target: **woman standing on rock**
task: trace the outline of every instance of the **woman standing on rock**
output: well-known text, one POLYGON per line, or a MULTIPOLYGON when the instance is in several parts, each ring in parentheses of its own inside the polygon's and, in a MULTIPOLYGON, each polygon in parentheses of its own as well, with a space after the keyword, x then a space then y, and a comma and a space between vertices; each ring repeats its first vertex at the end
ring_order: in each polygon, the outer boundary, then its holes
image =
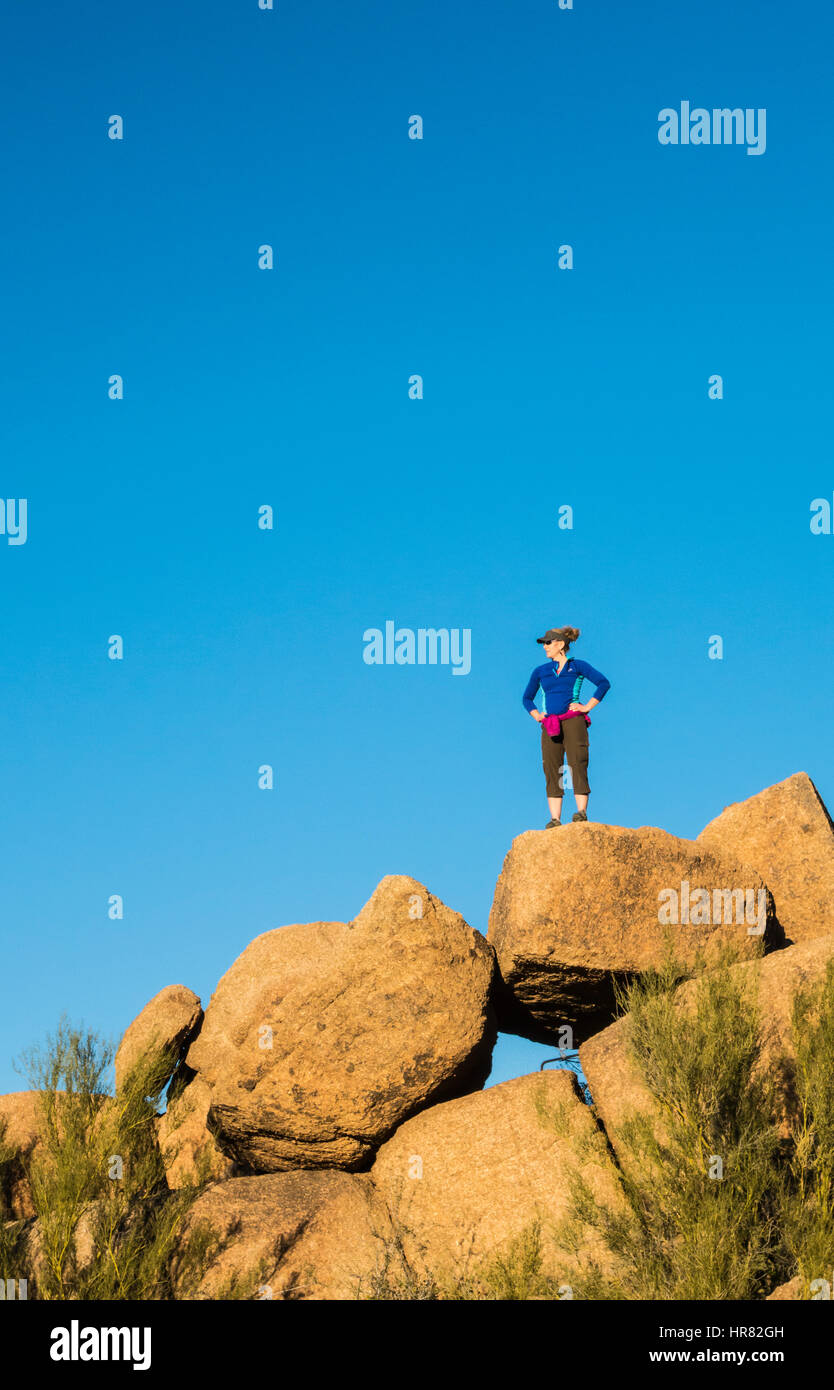
POLYGON ((572 821, 587 821, 587 806, 590 790, 587 773, 589 757, 588 728, 588 712, 598 704, 610 688, 610 681, 587 662, 568 657, 569 648, 580 636, 579 630, 571 626, 548 630, 537 642, 542 645, 549 660, 532 672, 523 696, 524 708, 542 727, 542 759, 546 782, 546 792, 551 818, 545 829, 561 826, 563 760, 566 753, 577 807, 572 821), (585 705, 579 702, 581 688, 586 678, 594 685, 596 693, 585 705), (540 712, 534 702, 539 688, 543 691, 544 709, 540 712))

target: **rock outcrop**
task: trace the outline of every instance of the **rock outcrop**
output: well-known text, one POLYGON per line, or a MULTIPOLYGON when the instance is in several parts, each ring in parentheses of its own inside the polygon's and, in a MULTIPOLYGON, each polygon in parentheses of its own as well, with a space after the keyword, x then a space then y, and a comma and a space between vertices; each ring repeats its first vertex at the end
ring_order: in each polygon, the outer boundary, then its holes
POLYGON ((559 1031, 568 1024, 578 1042, 610 1023, 615 1014, 614 986, 662 963, 668 937, 679 959, 690 964, 700 950, 709 958, 730 940, 753 955, 763 934, 766 950, 785 943, 767 885, 755 870, 712 846, 681 839, 653 827, 630 829, 600 824, 575 823, 554 831, 528 831, 514 840, 497 884, 487 937, 496 950, 503 986, 499 999, 499 1028, 539 1041, 561 1040, 559 1031))
MULTIPOLYGON (((573 1074, 562 1070, 525 1075, 471 1095, 432 1107, 403 1124, 378 1152, 370 1175, 386 1202, 411 1268, 440 1278, 462 1276, 507 1249, 508 1243, 539 1222, 544 1273, 551 1278, 569 1280, 577 1259, 558 1244, 557 1225, 567 1212, 569 1173, 580 1170, 599 1201, 615 1209, 621 1200, 615 1167, 588 1107, 582 1102, 573 1074)), ((603 1258, 598 1242, 588 1231, 581 1254, 603 1258)))
POLYGON ((176 1189, 208 1178, 217 1180, 235 1176, 235 1164, 220 1149, 214 1136, 209 1130, 207 1122, 211 1099, 211 1092, 208 1084, 197 1075, 169 1093, 167 1111, 160 1117, 157 1128, 157 1136, 169 1187, 176 1189))
POLYGON ((211 1228, 221 1245, 196 1290, 185 1290, 181 1273, 176 1274, 180 1295, 202 1299, 220 1299, 232 1296, 263 1299, 348 1300, 370 1294, 374 1277, 385 1267, 389 1218, 368 1177, 337 1171, 300 1171, 236 1178, 211 1185, 190 1210, 183 1235, 187 1236, 198 1224, 211 1228))
MULTIPOLYGON (((601 1296, 608 1275, 625 1291, 638 1286, 618 1261, 628 1243, 600 1240, 593 1207, 623 1212, 628 1180, 655 1181, 650 1148, 636 1171, 623 1122, 642 1111, 657 1133, 714 1114, 713 1088, 688 1075, 700 988, 722 984, 714 966, 732 956, 731 974, 757 1001, 760 1023, 758 1069, 776 1084, 761 1103, 782 1126, 778 1136, 766 1121, 777 1183, 795 1181, 782 1163, 802 1158, 826 1083, 825 1061, 808 1067, 812 1102, 800 1117, 797 1062, 793 1017, 797 996, 834 977, 834 831, 812 782, 800 774, 726 811, 691 842, 650 826, 634 830, 585 822, 515 839, 498 881, 486 939, 412 877, 385 877, 354 921, 295 924, 267 932, 250 943, 219 982, 205 1015, 194 992, 174 985, 154 996, 126 1031, 116 1057, 117 1096, 56 1094, 52 1136, 69 1140, 61 1172, 83 1170, 86 1197, 75 1204, 68 1288, 85 1272, 100 1276, 97 1231, 112 1194, 107 1155, 124 1153, 141 1178, 115 1236, 115 1252, 152 1212, 165 1239, 193 1192, 173 1198, 160 1179, 154 1132, 170 1189, 199 1188, 176 1237, 172 1263, 166 1251, 152 1295, 201 1299, 325 1300, 601 1296), (665 1113, 631 1056, 631 1016, 614 1021, 617 987, 661 965, 670 951, 695 974, 672 997, 680 1021, 681 1097, 665 1113), (498 1026, 534 1040, 579 1047, 594 1105, 588 1108, 570 1071, 537 1072, 484 1089, 498 1026), (172 1077, 164 1115, 147 1109, 137 1132, 125 1082, 138 1066, 164 1055, 172 1077), (574 1204, 574 1178, 582 1178, 593 1204, 574 1204), (151 1203, 139 1191, 149 1171, 151 1203)), ((33 1091, 0 1096, 0 1211, 21 1275, 50 1291, 45 1262, 48 1230, 35 1218, 30 1171, 46 1153, 43 1095, 33 1091)), ((799 1277, 772 1288, 799 1264, 788 1226, 759 1285, 775 1301, 824 1296, 799 1277)), ((743 1017, 737 1038, 719 999, 709 1020, 707 1071, 751 1044, 743 1017)), ((662 1044, 647 1049, 657 1067, 662 1044)))
POLYGON ((194 992, 182 985, 172 985, 164 988, 148 1002, 125 1032, 115 1057, 116 1086, 118 1090, 134 1067, 153 1053, 160 1055, 166 1051, 171 1059, 171 1073, 199 1031, 203 1016, 200 999, 194 992))
POLYGON ((742 802, 732 804, 702 830, 697 842, 735 854, 762 874, 774 896, 776 913, 789 941, 795 943, 834 934, 834 825, 812 780, 803 771, 742 802))
POLYGON ((4 1148, 13 1152, 3 1171, 4 1190, 1 1195, 7 1212, 12 1219, 25 1219, 34 1215, 28 1172, 29 1166, 42 1148, 42 1099, 37 1091, 23 1091, 0 1096, 0 1139, 4 1148))
POLYGON ((354 921, 285 926, 256 937, 221 980, 207 1009, 201 1033, 188 1052, 187 1063, 212 1091, 207 1123, 225 1153, 249 1173, 325 1167, 355 1170, 368 1166, 378 1145, 405 1119, 427 1105, 482 1085, 488 1073, 496 1029, 491 1004, 495 966, 493 952, 482 937, 413 878, 386 877, 354 921))
MULTIPOLYGON (((795 997, 824 980, 829 962, 834 960, 834 935, 787 948, 758 961, 740 963, 731 968, 734 975, 749 982, 757 1000, 761 1023, 761 1064, 771 1069, 777 1085, 777 1105, 782 1116, 792 1111, 794 1100, 791 1061, 794 1057, 791 1018, 795 997)), ((618 1131, 629 1113, 640 1111, 650 1115, 657 1113, 653 1097, 643 1082, 630 1056, 628 1041, 630 1020, 626 1015, 585 1043, 579 1050, 580 1061, 596 1108, 612 1146, 619 1152, 618 1131)), ((676 1001, 682 1010, 693 1009, 698 981, 689 981, 677 990, 676 1001)))

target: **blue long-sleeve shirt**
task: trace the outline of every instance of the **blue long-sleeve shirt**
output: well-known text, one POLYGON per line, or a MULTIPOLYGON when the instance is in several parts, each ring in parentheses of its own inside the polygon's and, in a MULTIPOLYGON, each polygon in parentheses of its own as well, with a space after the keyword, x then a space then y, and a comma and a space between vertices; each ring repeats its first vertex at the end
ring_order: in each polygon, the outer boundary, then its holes
POLYGON ((544 693, 544 714, 564 714, 572 701, 583 702, 580 697, 581 687, 587 678, 595 687, 594 695, 600 702, 610 688, 610 681, 587 662, 579 659, 569 658, 559 674, 556 663, 549 661, 533 670, 524 692, 523 703, 526 710, 530 713, 535 706, 535 697, 540 687, 544 693))

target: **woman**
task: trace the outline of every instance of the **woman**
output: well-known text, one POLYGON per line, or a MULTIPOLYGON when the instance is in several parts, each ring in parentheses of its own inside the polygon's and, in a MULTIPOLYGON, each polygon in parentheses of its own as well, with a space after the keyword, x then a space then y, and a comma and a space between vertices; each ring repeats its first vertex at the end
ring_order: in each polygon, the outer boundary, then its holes
POLYGON ((549 630, 537 642, 542 645, 549 660, 533 671, 523 695, 523 706, 542 727, 542 759, 546 780, 546 792, 551 819, 545 829, 561 826, 563 760, 566 753, 577 807, 572 821, 587 821, 587 804, 590 791, 587 774, 589 752, 586 714, 599 703, 610 688, 610 681, 586 662, 569 657, 569 648, 580 636, 580 631, 572 626, 549 630), (595 687, 596 694, 585 705, 579 702, 581 687, 587 678, 595 687), (543 691, 544 709, 540 712, 534 703, 539 687, 543 691), (545 726, 545 720, 554 727, 552 735, 545 726))

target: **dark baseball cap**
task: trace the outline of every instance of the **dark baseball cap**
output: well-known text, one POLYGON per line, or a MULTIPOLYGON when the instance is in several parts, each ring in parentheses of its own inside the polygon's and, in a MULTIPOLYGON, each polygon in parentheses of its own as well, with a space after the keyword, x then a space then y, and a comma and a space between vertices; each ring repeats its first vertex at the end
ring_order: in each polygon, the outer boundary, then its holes
POLYGON ((564 629, 549 629, 544 636, 537 639, 537 643, 542 644, 548 643, 554 640, 564 641, 564 629))

